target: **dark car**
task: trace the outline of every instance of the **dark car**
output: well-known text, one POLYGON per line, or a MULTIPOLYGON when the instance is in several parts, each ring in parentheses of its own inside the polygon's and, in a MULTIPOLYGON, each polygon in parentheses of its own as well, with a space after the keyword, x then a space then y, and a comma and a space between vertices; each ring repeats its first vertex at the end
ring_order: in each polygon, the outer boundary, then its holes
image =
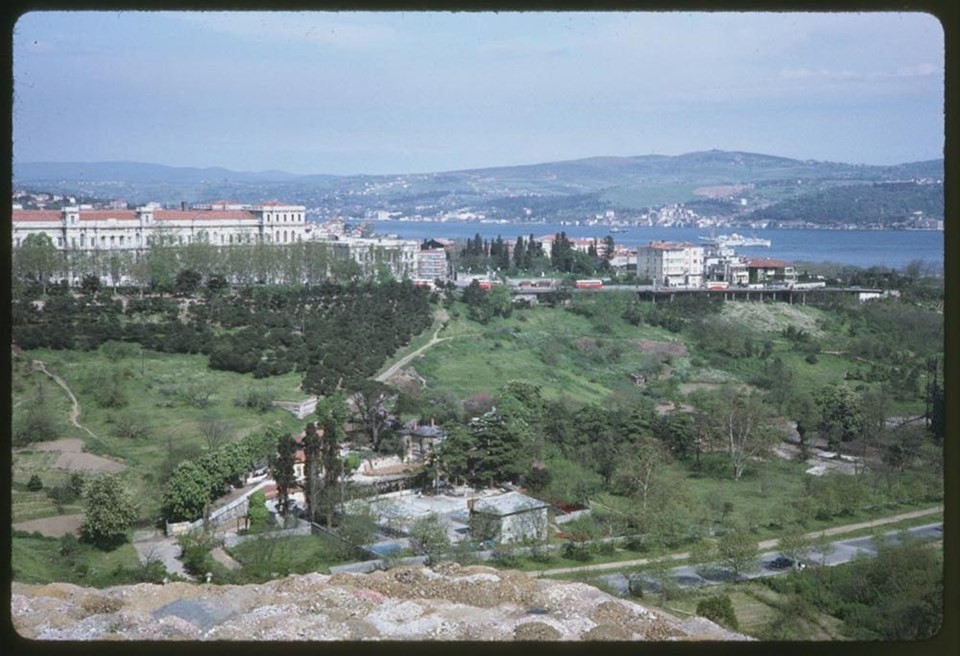
POLYGON ((785 556, 781 555, 776 558, 768 563, 768 568, 780 570, 789 568, 794 565, 794 560, 785 556))

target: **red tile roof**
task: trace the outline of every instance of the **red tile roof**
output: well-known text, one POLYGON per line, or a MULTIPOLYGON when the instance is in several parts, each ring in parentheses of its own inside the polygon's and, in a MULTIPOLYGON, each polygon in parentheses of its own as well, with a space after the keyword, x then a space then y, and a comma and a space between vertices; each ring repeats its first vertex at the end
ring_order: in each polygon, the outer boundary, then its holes
POLYGON ((45 221, 59 221, 62 217, 60 210, 12 210, 12 219, 14 222, 45 221))
POLYGON ((80 210, 80 221, 87 221, 104 220, 111 219, 124 220, 128 221, 137 219, 137 215, 136 211, 128 210, 80 210))
POLYGON ((161 221, 230 220, 251 220, 255 218, 251 212, 243 210, 158 210, 154 211, 154 220, 161 221))
POLYGON ((782 260, 769 258, 758 258, 749 260, 748 265, 749 268, 782 268, 792 266, 791 263, 782 260))

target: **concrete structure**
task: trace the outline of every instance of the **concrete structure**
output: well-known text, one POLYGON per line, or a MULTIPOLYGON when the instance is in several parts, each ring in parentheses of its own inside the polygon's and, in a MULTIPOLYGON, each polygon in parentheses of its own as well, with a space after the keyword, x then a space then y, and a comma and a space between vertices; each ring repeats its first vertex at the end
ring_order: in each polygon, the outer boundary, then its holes
POLYGON ((470 504, 471 524, 473 526, 478 516, 491 519, 495 528, 493 536, 494 542, 505 543, 528 541, 546 542, 547 537, 549 504, 517 492, 508 492, 494 497, 485 497, 470 504))
POLYGON ((704 265, 704 248, 695 244, 655 241, 644 247, 637 248, 637 275, 641 278, 647 277, 657 285, 669 287, 698 287, 703 283, 704 265))
POLYGON ((159 243, 178 245, 205 242, 218 247, 238 244, 263 243, 289 244, 303 241, 305 232, 305 207, 274 202, 257 205, 229 205, 222 202, 205 208, 169 210, 152 203, 134 210, 116 209, 95 209, 89 206, 72 206, 57 210, 31 210, 13 209, 12 214, 12 245, 17 249, 30 234, 46 233, 59 251, 125 251, 142 252, 159 243))

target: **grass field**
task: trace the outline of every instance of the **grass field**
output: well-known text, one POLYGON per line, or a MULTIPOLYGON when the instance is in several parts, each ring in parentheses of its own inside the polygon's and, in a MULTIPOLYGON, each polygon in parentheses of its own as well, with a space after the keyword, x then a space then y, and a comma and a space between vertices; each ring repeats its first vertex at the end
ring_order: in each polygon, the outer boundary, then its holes
POLYGON ((79 545, 80 554, 72 560, 61 554, 61 540, 53 538, 18 536, 11 541, 11 557, 13 580, 31 583, 45 583, 51 581, 61 581, 72 582, 82 585, 90 585, 117 568, 134 569, 140 566, 137 552, 129 542, 110 551, 103 551, 84 545, 79 545), (73 561, 85 563, 86 573, 80 572, 73 561))
MULTIPOLYGON (((132 496, 140 501, 142 517, 156 517, 160 493, 157 476, 169 454, 207 448, 208 442, 202 432, 202 425, 217 419, 227 426, 224 440, 235 440, 273 425, 292 432, 301 430, 304 424, 287 412, 277 409, 262 413, 235 404, 235 398, 251 388, 268 385, 279 400, 295 400, 305 396, 297 390, 301 377, 293 373, 260 382, 249 375, 209 370, 205 356, 155 353, 151 351, 111 360, 101 351, 86 353, 66 351, 37 350, 24 354, 28 359, 44 361, 48 369, 61 377, 73 392, 82 407, 79 422, 96 436, 69 425, 67 419, 71 406, 66 393, 41 372, 22 367, 15 372, 14 403, 24 401, 14 409, 14 424, 29 405, 38 385, 43 385, 45 402, 57 426, 58 437, 82 438, 85 451, 114 458, 126 463, 129 469, 122 474, 132 496), (115 380, 123 401, 120 407, 103 407, 98 400, 98 388, 115 380), (128 424, 143 428, 147 434, 139 437, 122 437, 122 428, 128 424)), ((15 494, 13 514, 17 520, 35 518, 55 509, 38 499, 43 493, 19 493, 15 494)), ((14 459, 13 484, 25 483, 33 473, 45 471, 50 455, 24 455, 14 459)), ((47 468, 41 478, 54 484, 63 473, 47 468)))
POLYGON ((540 385, 546 398, 568 396, 583 402, 599 402, 614 392, 633 393, 638 389, 629 380, 629 373, 657 371, 660 365, 658 356, 642 349, 639 340, 674 341, 670 334, 658 328, 631 326, 617 316, 589 318, 566 311, 542 307, 515 310, 510 318, 495 318, 484 326, 467 320, 462 305, 441 336, 452 338, 433 347, 412 363, 431 386, 441 387, 462 398, 480 392, 492 393, 511 380, 526 380, 540 385))

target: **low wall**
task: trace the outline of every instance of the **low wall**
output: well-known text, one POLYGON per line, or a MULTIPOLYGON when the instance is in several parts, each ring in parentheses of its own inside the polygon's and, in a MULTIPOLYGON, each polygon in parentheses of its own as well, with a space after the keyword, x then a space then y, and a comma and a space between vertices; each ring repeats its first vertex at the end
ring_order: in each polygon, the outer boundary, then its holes
POLYGON ((284 538, 303 535, 309 535, 313 532, 310 523, 303 522, 296 527, 288 529, 280 529, 262 532, 262 533, 239 535, 228 535, 223 538, 223 547, 231 548, 250 540, 265 538, 284 538))

